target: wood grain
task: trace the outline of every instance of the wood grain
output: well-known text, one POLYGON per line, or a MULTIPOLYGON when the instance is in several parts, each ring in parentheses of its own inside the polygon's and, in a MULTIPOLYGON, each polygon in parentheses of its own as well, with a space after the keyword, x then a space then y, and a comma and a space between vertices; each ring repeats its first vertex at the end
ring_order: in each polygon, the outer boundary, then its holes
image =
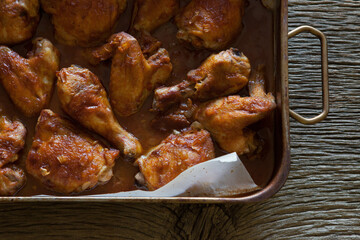
MULTIPOLYGON (((360 239, 360 128, 360 1, 356 0, 292 0, 289 4, 289 30, 304 24, 313 26, 321 30, 327 35, 329 43, 329 67, 331 108, 328 118, 321 123, 314 126, 304 126, 291 120, 291 145, 292 168, 288 181, 282 190, 272 198, 264 202, 244 205, 199 205, 165 204, 43 203, 14 203, 0 204, 0 239, 64 239, 68 238, 105 239, 109 238, 132 239, 360 239)), ((320 49, 319 41, 305 34, 289 41, 289 64, 291 107, 298 112, 307 116, 313 116, 319 113, 321 108, 320 49)))

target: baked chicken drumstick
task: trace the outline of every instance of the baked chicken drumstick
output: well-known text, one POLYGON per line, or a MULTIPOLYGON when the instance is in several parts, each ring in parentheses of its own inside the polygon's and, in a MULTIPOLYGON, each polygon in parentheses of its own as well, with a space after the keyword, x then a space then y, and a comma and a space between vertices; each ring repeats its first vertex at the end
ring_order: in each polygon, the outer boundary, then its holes
POLYGON ((58 192, 67 194, 80 192, 92 188, 97 184, 107 182, 113 175, 112 168, 119 154, 118 150, 107 148, 67 120, 54 113, 50 110, 42 110, 36 126, 36 131, 30 152, 26 161, 26 166, 28 173, 39 179, 48 189, 58 192))
POLYGON ((260 66, 255 73, 251 77, 249 81, 249 87, 250 97, 230 96, 218 99, 204 103, 200 106, 195 114, 195 119, 198 121, 210 132, 221 148, 229 152, 235 152, 239 155, 250 153, 256 150, 258 146, 254 131, 246 128, 248 126, 260 120, 270 113, 276 106, 275 99, 271 93, 266 93, 264 87, 264 75, 263 70, 260 66))
POLYGON ((13 102, 21 111, 25 115, 29 117, 37 115, 41 110, 47 106, 50 100, 52 92, 55 74, 59 67, 60 57, 59 51, 55 48, 51 42, 46 39, 38 38, 33 41, 34 47, 32 51, 28 53, 28 59, 23 58, 9 48, 4 46, 0 46, 0 79, 5 89, 13 102))
POLYGON ((158 49, 158 51, 146 60, 143 54, 141 48, 136 39, 127 33, 122 32, 115 34, 110 38, 108 43, 92 51, 90 61, 94 64, 107 59, 113 56, 112 61, 109 89, 111 103, 116 113, 122 116, 128 116, 137 112, 143 104, 145 100, 150 94, 156 85, 164 83, 170 76, 172 68, 168 52, 163 48, 158 49))
POLYGON ((213 54, 204 61, 200 67, 189 72, 186 79, 180 83, 174 86, 156 88, 155 93, 153 107, 154 110, 163 111, 171 105, 185 99, 190 98, 197 100, 204 101, 238 92, 240 90, 248 83, 248 79, 251 69, 248 58, 236 49, 230 48, 229 50, 223 51, 217 54, 213 54))
POLYGON ((58 94, 62 107, 71 117, 79 122, 86 127, 101 135, 122 151, 125 156, 131 158, 136 157, 141 154, 142 148, 139 142, 136 138, 121 127, 114 115, 108 100, 106 92, 97 76, 87 69, 74 66, 62 69, 57 74, 58 79, 57 84, 58 94))

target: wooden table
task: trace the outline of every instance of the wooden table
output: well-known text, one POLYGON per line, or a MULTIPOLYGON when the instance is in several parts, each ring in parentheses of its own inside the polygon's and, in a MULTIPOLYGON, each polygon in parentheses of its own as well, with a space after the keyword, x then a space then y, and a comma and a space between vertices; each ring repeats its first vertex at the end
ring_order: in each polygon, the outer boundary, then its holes
MULTIPOLYGON (((194 205, 172 204, 60 203, 10 203, 0 204, 0 239, 71 239, 83 237, 90 239, 121 238, 126 239, 317 239, 360 239, 360 67, 360 0, 289 0, 289 30, 301 25, 311 25, 321 30, 327 35, 329 43, 329 67, 331 108, 328 118, 321 123, 314 126, 305 126, 291 120, 291 146, 292 168, 287 182, 281 191, 272 198, 264 202, 244 205, 194 205)), ((305 115, 313 116, 321 110, 321 98, 319 41, 304 35, 290 41, 289 49, 290 59, 291 107, 305 115)))

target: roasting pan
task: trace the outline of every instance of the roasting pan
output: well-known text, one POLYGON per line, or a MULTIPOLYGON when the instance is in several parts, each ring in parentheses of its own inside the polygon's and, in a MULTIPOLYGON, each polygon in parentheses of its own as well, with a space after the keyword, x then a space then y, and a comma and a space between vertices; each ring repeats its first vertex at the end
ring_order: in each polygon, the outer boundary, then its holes
POLYGON ((274 77, 275 81, 273 94, 276 96, 277 106, 274 117, 275 121, 274 141, 275 163, 273 174, 269 182, 265 187, 258 191, 244 196, 232 197, 140 197, 108 197, 68 196, 64 197, 60 196, 39 197, 34 196, 26 197, 17 196, 11 197, 0 197, 0 202, 15 201, 53 201, 86 202, 90 201, 105 202, 141 202, 158 203, 162 202, 171 203, 237 203, 258 202, 269 198, 279 191, 286 181, 290 168, 290 157, 289 116, 304 124, 314 124, 320 122, 327 116, 329 109, 329 103, 328 99, 329 95, 328 78, 327 47, 327 41, 325 35, 318 30, 309 26, 302 26, 288 33, 288 0, 274 0, 269 2, 274 4, 273 10, 274 44, 274 77), (289 108, 288 77, 288 39, 293 37, 302 32, 308 32, 318 37, 321 42, 322 76, 322 82, 323 110, 321 114, 313 118, 309 119, 303 117, 289 108))

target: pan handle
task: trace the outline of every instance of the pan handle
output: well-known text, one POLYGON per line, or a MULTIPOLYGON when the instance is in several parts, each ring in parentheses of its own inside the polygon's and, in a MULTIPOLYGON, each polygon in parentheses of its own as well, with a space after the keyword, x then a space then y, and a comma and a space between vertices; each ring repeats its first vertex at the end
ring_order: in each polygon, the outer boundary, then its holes
POLYGON ((320 39, 321 43, 321 53, 322 75, 322 91, 323 109, 322 113, 315 117, 311 118, 306 118, 302 116, 294 111, 290 109, 289 111, 291 116, 299 122, 304 124, 308 124, 308 125, 317 123, 325 119, 328 114, 329 110, 329 95, 328 72, 328 55, 327 40, 325 35, 320 31, 310 26, 301 26, 293 30, 288 33, 288 39, 289 39, 303 32, 308 32, 316 36, 320 39))

